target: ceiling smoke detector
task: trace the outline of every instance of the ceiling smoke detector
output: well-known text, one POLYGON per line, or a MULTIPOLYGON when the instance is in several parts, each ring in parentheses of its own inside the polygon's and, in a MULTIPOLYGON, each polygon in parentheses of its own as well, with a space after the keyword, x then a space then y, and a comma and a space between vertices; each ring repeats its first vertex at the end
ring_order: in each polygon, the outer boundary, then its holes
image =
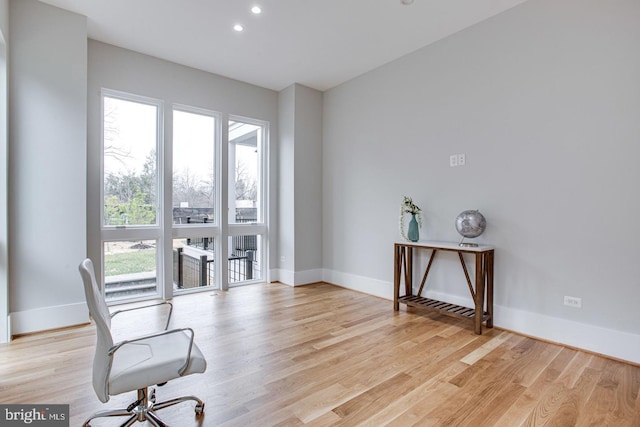
POLYGON ((404 5, 409 5, 413 3, 415 1, 413 0, 401 0, 401 3, 404 5))

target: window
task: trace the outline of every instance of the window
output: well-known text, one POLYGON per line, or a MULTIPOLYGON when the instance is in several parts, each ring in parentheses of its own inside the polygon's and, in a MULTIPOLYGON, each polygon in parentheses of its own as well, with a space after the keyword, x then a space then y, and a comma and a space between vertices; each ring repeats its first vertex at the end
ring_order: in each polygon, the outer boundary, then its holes
POLYGON ((173 239, 173 283, 175 292, 179 292, 191 289, 201 289, 204 287, 210 287, 219 288, 219 282, 216 277, 214 265, 215 257, 215 239, 212 237, 198 237, 196 238, 187 238, 173 239))
POLYGON ((230 285, 246 282, 262 280, 262 248, 261 235, 235 235, 229 237, 229 248, 230 254, 228 260, 228 280, 230 285))
POLYGON ((215 156, 214 158, 216 120, 213 116, 174 109, 173 116, 173 224, 180 224, 214 223, 215 218, 214 206, 215 194, 215 156))
POLYGON ((229 138, 228 161, 229 168, 228 177, 228 210, 229 214, 228 259, 228 281, 230 285, 241 284, 263 280, 264 244, 266 235, 265 214, 265 196, 266 168, 264 167, 267 129, 267 123, 245 118, 231 117, 228 126, 229 138))
POLYGON ((158 189, 157 166, 158 126, 159 106, 107 95, 103 97, 103 124, 104 206, 103 217, 105 226, 140 225, 156 225, 158 220, 158 189))
POLYGON ((104 242, 105 297, 107 301, 112 301, 146 296, 155 297, 157 293, 157 240, 134 240, 132 241, 110 241, 104 242))
POLYGON ((262 222, 262 198, 260 194, 262 186, 262 172, 261 157, 264 128, 256 124, 231 120, 229 124, 229 223, 239 223, 262 222))
POLYGON ((160 101, 104 90, 102 98, 103 171, 102 176, 102 216, 103 266, 106 300, 111 301, 126 299, 157 297, 160 292, 157 284, 161 237, 159 199, 159 150, 161 137, 162 105, 160 101))
POLYGON ((228 150, 222 150, 223 135, 221 114, 189 106, 175 105, 168 111, 164 111, 162 101, 104 89, 102 95, 102 205, 101 216, 102 265, 107 300, 111 302, 162 297, 169 298, 175 294, 210 289, 225 289, 230 285, 252 283, 264 280, 267 234, 265 220, 266 192, 265 151, 267 143, 268 123, 246 118, 232 117, 225 124, 228 128, 228 150), (222 161, 229 165, 227 177, 221 177, 222 161), (221 212, 228 212, 228 224, 222 228, 221 212), (165 120, 170 133, 163 133, 165 120))
POLYGON ((220 278, 216 271, 216 254, 219 253, 218 242, 215 237, 220 234, 218 214, 216 210, 216 153, 219 146, 218 118, 215 113, 186 106, 175 106, 173 112, 173 184, 172 189, 173 257, 173 291, 177 293, 220 287, 220 278))

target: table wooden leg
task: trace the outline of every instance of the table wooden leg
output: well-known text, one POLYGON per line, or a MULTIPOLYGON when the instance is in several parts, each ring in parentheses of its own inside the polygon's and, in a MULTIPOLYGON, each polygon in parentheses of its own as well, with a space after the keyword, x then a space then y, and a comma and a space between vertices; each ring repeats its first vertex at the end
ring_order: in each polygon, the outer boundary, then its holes
POLYGON ((476 253, 475 258, 475 287, 476 285, 475 294, 475 307, 474 330, 476 334, 482 334, 482 320, 484 309, 484 294, 485 296, 484 287, 484 266, 482 253, 476 253))
POLYGON ((493 328, 493 273, 494 253, 495 252, 491 251, 486 254, 486 268, 485 272, 487 284, 486 283, 487 302, 487 306, 488 318, 486 322, 487 328, 493 328))
POLYGON ((406 263, 405 266, 405 295, 409 296, 413 294, 413 247, 406 247, 405 250, 406 263))
POLYGON ((394 247, 394 311, 399 311, 399 294, 400 284, 402 265, 402 249, 397 243, 394 247))

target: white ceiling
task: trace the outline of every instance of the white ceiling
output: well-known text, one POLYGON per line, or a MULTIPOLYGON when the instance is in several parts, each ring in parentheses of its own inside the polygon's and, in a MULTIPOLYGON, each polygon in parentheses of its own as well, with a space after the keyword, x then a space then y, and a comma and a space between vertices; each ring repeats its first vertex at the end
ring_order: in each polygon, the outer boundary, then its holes
POLYGON ((298 83, 320 90, 328 89, 508 9, 527 0, 416 0, 410 5, 403 5, 401 0, 41 0, 41 1, 88 17, 88 36, 93 39, 278 91, 294 83, 298 83), (261 6, 263 13, 255 16, 250 10, 253 5, 261 6), (232 28, 235 23, 243 24, 245 31, 237 34, 232 28))

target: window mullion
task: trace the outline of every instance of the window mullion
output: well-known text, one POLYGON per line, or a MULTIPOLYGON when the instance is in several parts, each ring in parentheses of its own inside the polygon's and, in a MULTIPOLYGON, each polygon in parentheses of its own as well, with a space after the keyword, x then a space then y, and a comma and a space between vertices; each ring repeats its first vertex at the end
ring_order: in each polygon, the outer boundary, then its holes
POLYGON ((162 265, 159 266, 163 276, 163 289, 162 296, 167 299, 173 298, 173 264, 172 260, 173 254, 172 224, 173 220, 172 205, 173 147, 173 111, 167 107, 163 114, 163 137, 161 140, 163 146, 161 151, 163 155, 161 164, 160 185, 160 191, 162 195, 162 245, 162 265))
POLYGON ((229 209, 228 180, 229 165, 228 161, 229 157, 228 138, 229 138, 228 125, 229 120, 228 115, 223 114, 221 118, 221 125, 219 126, 220 138, 220 143, 218 149, 220 154, 218 163, 219 167, 218 180, 219 184, 218 189, 219 196, 217 201, 220 205, 219 214, 219 222, 221 238, 217 239, 217 247, 220 262, 217 263, 217 273, 220 280, 220 285, 222 290, 228 290, 229 286, 229 279, 227 266, 228 262, 228 213, 229 209))

